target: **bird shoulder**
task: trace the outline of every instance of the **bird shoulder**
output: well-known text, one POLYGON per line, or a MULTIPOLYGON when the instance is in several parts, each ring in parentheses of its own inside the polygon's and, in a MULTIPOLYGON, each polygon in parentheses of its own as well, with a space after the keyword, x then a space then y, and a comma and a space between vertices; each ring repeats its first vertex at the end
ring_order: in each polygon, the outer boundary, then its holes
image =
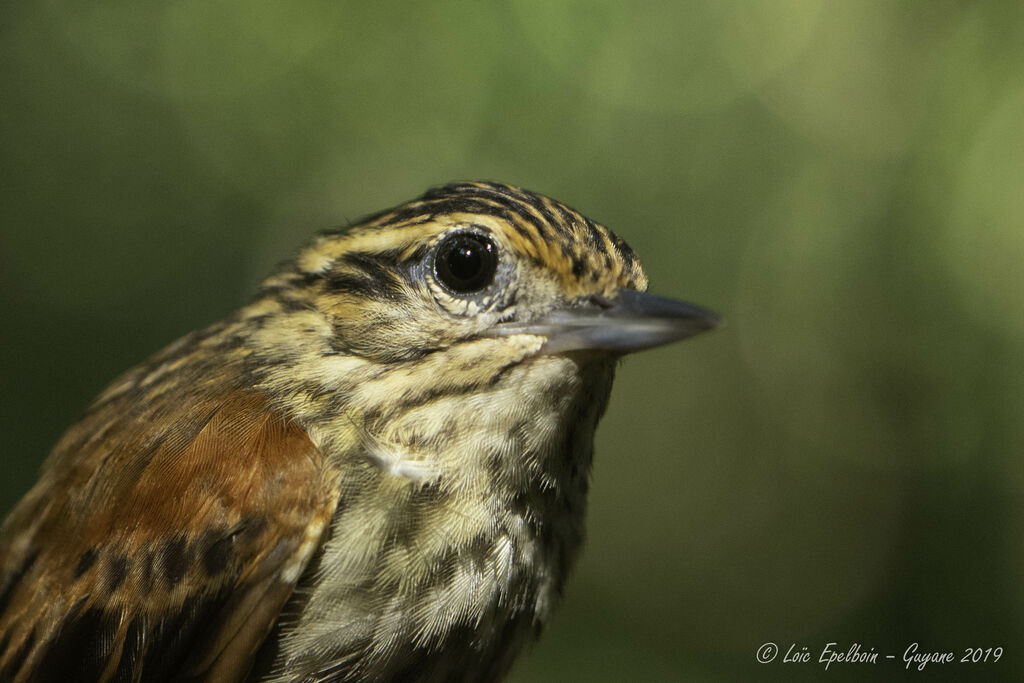
POLYGON ((230 681, 241 679, 321 539, 337 503, 338 479, 302 428, 272 412, 263 396, 251 390, 192 400, 162 401, 156 419, 133 420, 131 407, 117 400, 94 410, 58 444, 39 483, 10 516, 0 540, 0 680, 151 680, 178 679, 230 681))

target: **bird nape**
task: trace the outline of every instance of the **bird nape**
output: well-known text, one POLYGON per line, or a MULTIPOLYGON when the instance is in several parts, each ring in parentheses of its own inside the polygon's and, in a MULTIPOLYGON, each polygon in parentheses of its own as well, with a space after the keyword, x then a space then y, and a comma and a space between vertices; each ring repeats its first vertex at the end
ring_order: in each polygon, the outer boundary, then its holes
POLYGON ((615 363, 622 354, 678 340, 716 326, 717 316, 697 306, 645 293, 648 279, 631 249, 612 232, 555 200, 506 185, 478 182, 447 185, 344 230, 323 234, 265 283, 253 301, 222 321, 182 338, 115 380, 58 442, 35 484, 0 527, 0 681, 475 681, 499 679, 552 612, 580 547, 595 428, 608 400, 615 363))

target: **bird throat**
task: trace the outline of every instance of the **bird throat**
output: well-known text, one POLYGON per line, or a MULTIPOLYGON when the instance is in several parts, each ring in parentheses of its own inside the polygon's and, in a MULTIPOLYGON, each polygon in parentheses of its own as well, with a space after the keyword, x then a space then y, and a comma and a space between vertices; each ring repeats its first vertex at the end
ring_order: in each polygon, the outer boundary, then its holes
POLYGON ((392 680, 415 670, 418 680, 431 680, 430 670, 449 681, 453 670, 465 672, 465 680, 499 679, 523 644, 534 637, 554 607, 583 539, 583 523, 595 428, 606 406, 615 364, 605 356, 539 355, 528 344, 511 355, 507 342, 497 354, 490 340, 480 340, 474 348, 459 349, 460 359, 439 359, 449 369, 462 363, 466 376, 448 371, 444 387, 419 361, 422 383, 399 367, 347 387, 334 415, 304 416, 312 439, 344 475, 338 507, 326 542, 307 570, 260 655, 270 674, 260 680, 317 680, 392 680))

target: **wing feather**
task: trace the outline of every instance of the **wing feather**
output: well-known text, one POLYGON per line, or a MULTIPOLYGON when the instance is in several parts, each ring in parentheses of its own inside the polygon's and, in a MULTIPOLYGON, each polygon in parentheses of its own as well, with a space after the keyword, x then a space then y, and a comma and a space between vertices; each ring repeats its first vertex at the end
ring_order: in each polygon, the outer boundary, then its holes
POLYGON ((163 414, 136 415, 116 402, 93 411, 59 443, 38 484, 22 501, 0 531, 0 680, 27 681, 69 680, 84 681, 241 681, 320 540, 337 503, 338 479, 302 428, 274 414, 260 394, 250 391, 162 407, 163 414))

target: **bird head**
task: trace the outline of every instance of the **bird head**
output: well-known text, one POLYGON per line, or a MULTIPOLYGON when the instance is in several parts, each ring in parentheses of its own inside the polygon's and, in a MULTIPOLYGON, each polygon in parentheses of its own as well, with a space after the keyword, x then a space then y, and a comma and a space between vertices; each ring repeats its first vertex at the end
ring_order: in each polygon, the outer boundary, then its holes
POLYGON ((681 339, 716 326, 718 317, 704 308, 644 293, 649 281, 632 249, 610 230, 552 199, 507 185, 476 182, 452 184, 430 190, 417 200, 374 215, 351 228, 322 235, 299 255, 292 269, 269 280, 263 292, 279 292, 290 306, 314 309, 330 323, 335 350, 379 363, 391 363, 486 340, 534 337, 536 353, 592 352, 612 356, 681 339))

